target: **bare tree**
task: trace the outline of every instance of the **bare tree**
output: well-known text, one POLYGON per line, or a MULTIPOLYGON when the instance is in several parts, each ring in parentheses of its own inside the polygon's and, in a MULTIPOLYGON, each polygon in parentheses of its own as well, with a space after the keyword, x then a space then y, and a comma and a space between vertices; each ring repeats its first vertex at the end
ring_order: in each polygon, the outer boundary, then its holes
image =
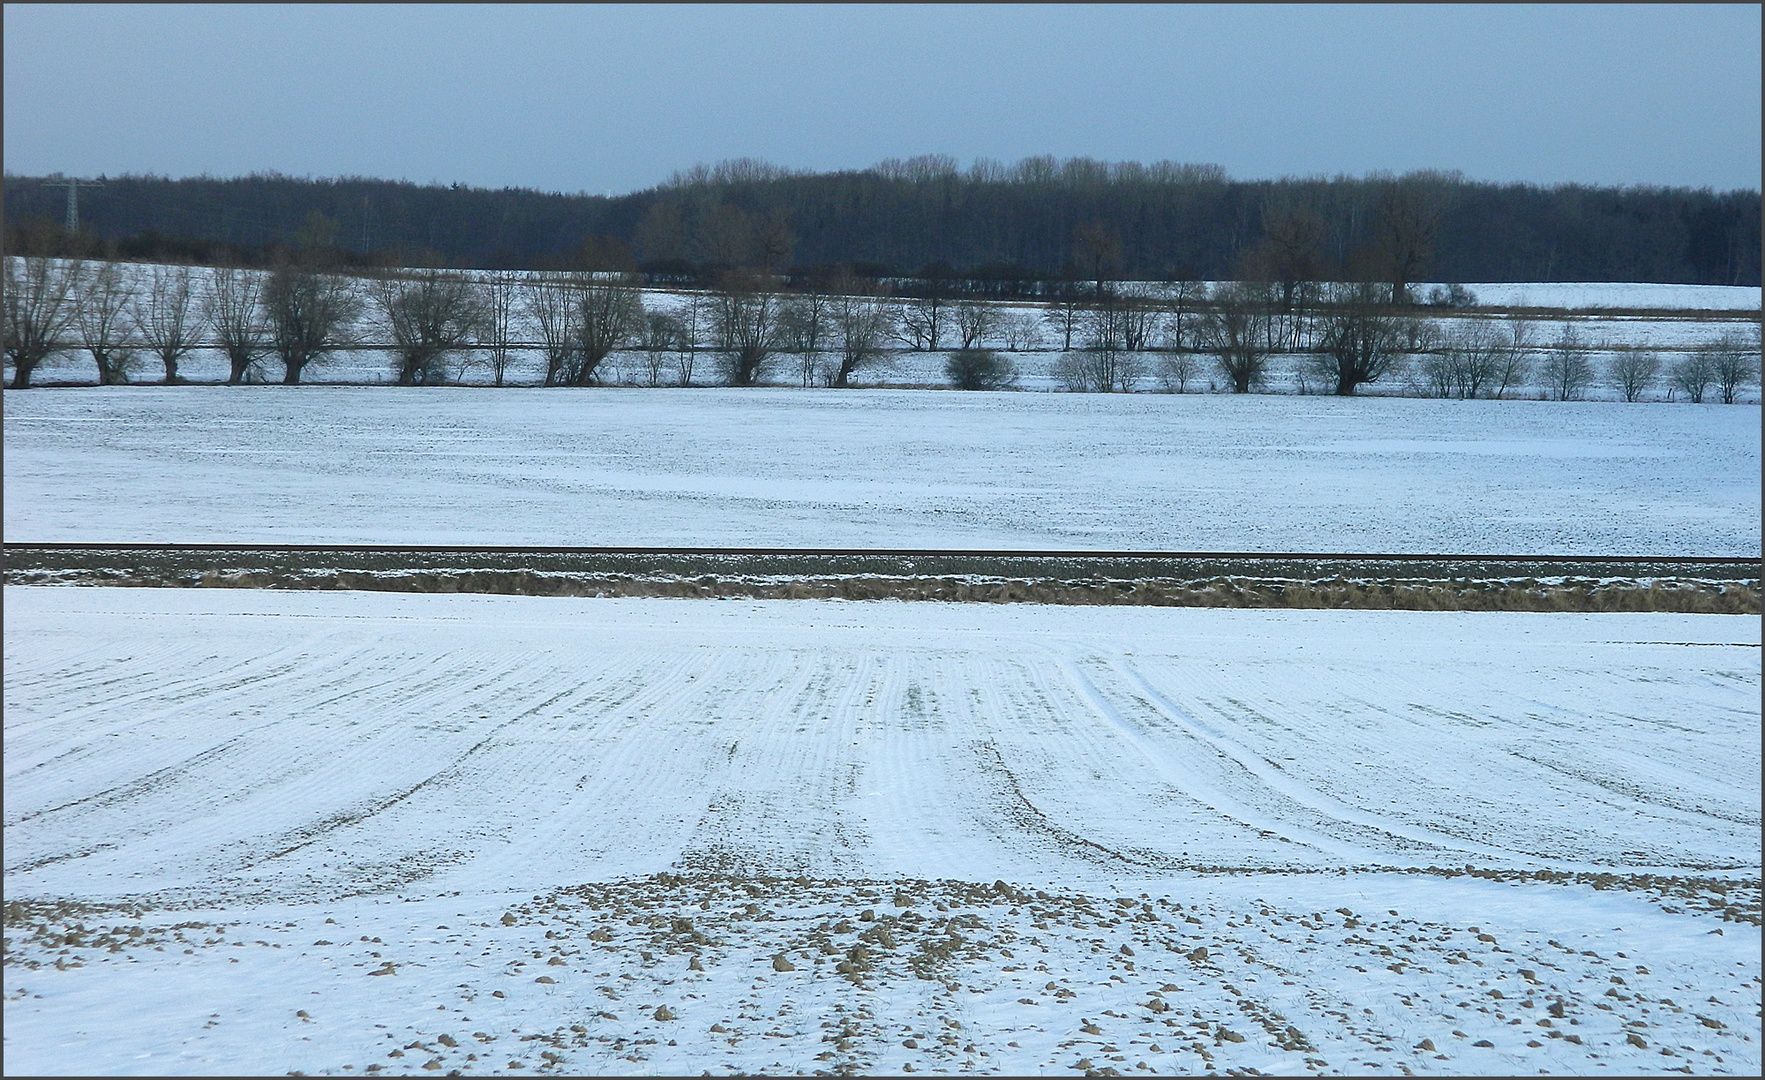
POLYGON ((1178 393, 1185 393, 1188 382, 1199 374, 1196 354, 1182 346, 1180 337, 1175 328, 1175 318, 1165 321, 1160 342, 1160 357, 1158 365, 1158 375, 1166 390, 1178 393))
MULTIPOLYGON (((1421 396, 1441 398, 1464 397, 1459 367, 1450 341, 1441 348, 1424 353, 1416 357, 1410 367, 1411 385, 1421 396)), ((1312 373, 1301 370, 1302 377, 1312 373)))
POLYGON ((1360 385, 1372 383, 1400 368, 1417 329, 1393 314, 1379 286, 1369 281, 1336 286, 1327 292, 1321 316, 1321 349, 1314 364, 1321 375, 1335 382, 1334 393, 1339 396, 1352 396, 1360 385))
MULTIPOLYGON (((1725 333, 1716 340, 1705 345, 1702 350, 1707 355, 1714 382, 1724 404, 1734 404, 1739 391, 1759 380, 1760 354, 1756 342, 1750 349, 1739 334, 1725 333)), ((1755 323, 1755 335, 1759 325, 1755 323)))
POLYGON ((1710 353, 1700 348, 1687 353, 1674 363, 1669 372, 1670 385, 1673 390, 1682 391, 1690 402, 1701 404, 1715 379, 1710 353))
POLYGON ((704 295, 695 293, 689 296, 679 312, 680 334, 677 345, 676 360, 679 386, 690 386, 696 364, 696 355, 700 345, 700 336, 709 318, 710 302, 704 295))
POLYGON ((652 311, 646 315, 642 328, 640 346, 644 354, 645 372, 649 386, 661 386, 668 355, 679 346, 682 331, 681 320, 677 315, 668 312, 652 311))
POLYGON ((469 348, 481 334, 486 318, 487 299, 477 285, 463 277, 431 268, 408 278, 387 276, 372 280, 369 290, 381 329, 390 335, 398 385, 430 385, 447 381, 447 360, 469 348))
POLYGON ((218 267, 214 272, 204 308, 207 319, 229 363, 228 385, 242 384, 254 364, 268 354, 270 333, 262 311, 263 278, 259 273, 235 267, 218 267))
POLYGON ((486 360, 493 376, 493 385, 500 387, 504 385, 514 342, 514 324, 517 308, 517 288, 521 278, 516 272, 504 270, 493 273, 485 285, 481 340, 486 352, 486 360))
POLYGON ((964 350, 981 349, 985 338, 995 332, 1000 322, 999 312, 993 305, 977 301, 963 301, 956 305, 955 315, 960 346, 964 350))
POLYGON ((733 386, 751 386, 757 383, 778 346, 778 297, 766 287, 768 282, 752 272, 733 270, 719 274, 713 317, 717 336, 724 354, 726 379, 733 386))
POLYGON ((1267 287, 1252 283, 1232 283, 1218 290, 1209 309, 1197 328, 1197 340, 1203 350, 1213 353, 1218 369, 1232 384, 1235 393, 1246 393, 1263 380, 1268 360, 1268 325, 1273 316, 1273 303, 1267 287))
POLYGON ((1000 325, 1006 349, 1013 352, 1037 348, 1042 344, 1040 320, 1027 312, 1015 311, 1002 318, 1000 325))
POLYGON ((1645 350, 1625 350, 1615 354, 1608 367, 1608 380, 1613 387, 1619 390, 1626 402, 1637 402, 1655 382, 1659 374, 1661 363, 1658 354, 1645 350))
POLYGON ((1494 398, 1500 400, 1509 388, 1517 388, 1523 385, 1530 371, 1531 355, 1537 332, 1534 323, 1518 317, 1507 320, 1505 331, 1500 337, 1500 346, 1491 380, 1494 398))
POLYGON ((14 366, 12 389, 28 388, 35 370, 51 357, 72 348, 68 333, 76 314, 79 285, 84 266, 78 262, 66 262, 40 257, 9 257, 4 259, 4 351, 6 360, 14 366))
POLYGON ((1070 352, 1073 348, 1073 336, 1081 327, 1090 304, 1090 298, 1079 288, 1070 283, 1064 283, 1055 290, 1054 297, 1047 303, 1045 318, 1062 340, 1062 350, 1070 352))
POLYGON ((541 346, 547 365, 543 386, 558 386, 567 382, 578 350, 577 313, 578 304, 575 285, 569 281, 532 281, 525 290, 525 302, 528 313, 539 330, 541 346))
POLYGON ((1544 357, 1541 374, 1553 399, 1560 401, 1579 400, 1595 379, 1590 349, 1572 323, 1565 322, 1557 339, 1544 357))
POLYGON ((1093 305, 1084 313, 1082 326, 1083 338, 1082 348, 1091 351, 1107 350, 1118 351, 1123 348, 1123 318, 1125 307, 1120 296, 1110 290, 1095 296, 1093 305))
POLYGON ((1158 368, 1159 377, 1166 390, 1180 394, 1187 392, 1187 383, 1198 376, 1196 354, 1186 351, 1163 352, 1158 368))
POLYGON ((1116 345, 1107 345, 1066 353, 1055 363, 1052 374, 1066 389, 1079 392, 1132 392, 1146 375, 1146 354, 1129 352, 1116 345))
POLYGON ((1112 375, 1114 389, 1124 393, 1134 393, 1147 375, 1149 367, 1149 354, 1144 351, 1123 349, 1114 359, 1112 375))
POLYGON ((643 325, 645 314, 638 288, 633 278, 620 276, 610 279, 583 277, 576 286, 576 340, 578 351, 571 382, 579 386, 592 385, 599 381, 599 367, 608 355, 627 344, 643 325))
POLYGON ((1087 364, 1083 352, 1072 351, 1062 353, 1052 366, 1050 373, 1062 388, 1070 392, 1087 392, 1096 389, 1091 369, 1087 364))
POLYGON ((896 336, 911 349, 922 351, 937 351, 941 346, 942 337, 946 324, 949 305, 935 290, 931 296, 909 298, 902 301, 897 313, 898 325, 896 336))
POLYGON ((782 350, 798 355, 803 387, 812 385, 820 366, 820 352, 827 336, 832 318, 833 298, 821 291, 815 290, 783 299, 779 308, 779 334, 782 350))
POLYGON ((361 302, 350 282, 338 275, 321 272, 305 266, 284 264, 272 271, 263 288, 263 304, 269 324, 272 350, 284 366, 284 384, 298 384, 306 368, 350 342, 351 324, 361 311, 361 302))
POLYGON ((188 266, 153 265, 146 293, 136 295, 131 303, 131 317, 145 345, 162 362, 167 385, 184 382, 178 372, 178 364, 198 343, 203 326, 203 318, 193 290, 193 269, 188 266))
POLYGON ((1437 347, 1416 349, 1417 361, 1414 371, 1424 393, 1439 397, 1477 398, 1491 392, 1506 361, 1507 350, 1502 328, 1485 319, 1458 321, 1442 332, 1437 347))
POLYGON ((81 345, 90 353, 97 366, 99 385, 111 385, 126 382, 128 371, 133 365, 139 345, 128 313, 135 294, 121 267, 112 262, 102 262, 83 280, 76 304, 75 324, 81 345))
POLYGON ((1374 206, 1375 236, 1372 257, 1390 285, 1389 301, 1395 305, 1408 305, 1411 301, 1407 287, 1416 280, 1431 257, 1440 222, 1438 211, 1424 188, 1412 182, 1397 182, 1386 187, 1380 194, 1374 206))
POLYGON ((876 285, 845 274, 837 284, 833 310, 833 324, 840 342, 839 366, 834 377, 834 385, 842 387, 849 385, 851 377, 861 368, 872 364, 880 357, 889 322, 889 313, 876 285))
POLYGON ((1120 270, 1123 257, 1123 245, 1119 234, 1112 225, 1099 221, 1093 220, 1082 223, 1074 230, 1071 251, 1072 262, 1093 284, 1096 293, 1100 294, 1104 291, 1106 282, 1114 278, 1120 270))
POLYGON ((1119 332, 1122 346, 1126 351, 1136 353, 1145 351, 1152 347, 1153 339, 1160 326, 1162 312, 1159 304, 1139 286, 1130 286, 1121 290, 1116 298, 1119 332))
POLYGON ((1166 326, 1170 336, 1171 348, 1179 349, 1185 347, 1185 331, 1189 331, 1208 299, 1206 282, 1184 278, 1175 282, 1169 296, 1169 316, 1166 326))
POLYGON ((1510 348, 1499 327, 1480 319, 1463 324, 1448 344, 1454 355, 1454 367, 1461 397, 1474 399, 1501 385, 1503 372, 1510 363, 1510 348))
POLYGON ((1156 323, 1157 310, 1144 298, 1109 286, 1097 296, 1095 305, 1084 316, 1084 349, 1066 354, 1056 363, 1055 374, 1068 389, 1101 392, 1132 392, 1147 373, 1147 337, 1156 323))
POLYGON ((1148 349, 1161 317, 1160 306, 1143 292, 1133 288, 1117 288, 1112 286, 1096 296, 1090 309, 1084 312, 1082 325, 1085 333, 1086 348, 1109 347, 1128 352, 1140 352, 1148 349))
POLYGON ((1327 231, 1322 217, 1310 208, 1269 206, 1264 209, 1264 236, 1249 251, 1244 261, 1244 275, 1247 279, 1268 282, 1278 287, 1280 294, 1280 309, 1283 314, 1291 313, 1305 298, 1306 286, 1320 278, 1322 269, 1322 253, 1327 231))
POLYGON ((793 351, 816 352, 825 347, 832 319, 833 296, 818 287, 783 299, 779 313, 781 338, 787 348, 793 351))

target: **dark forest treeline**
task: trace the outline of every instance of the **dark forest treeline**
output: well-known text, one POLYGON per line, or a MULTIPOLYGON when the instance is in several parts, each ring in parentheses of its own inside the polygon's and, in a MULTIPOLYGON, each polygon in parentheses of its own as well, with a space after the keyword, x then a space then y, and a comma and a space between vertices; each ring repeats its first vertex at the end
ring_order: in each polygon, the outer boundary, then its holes
POLYGON ((6 249, 164 261, 273 263, 291 249, 329 249, 337 263, 545 269, 634 269, 683 281, 716 267, 747 265, 782 273, 845 263, 873 276, 945 275, 995 283, 1000 294, 1020 291, 1032 280, 1074 278, 1314 280, 1336 278, 1406 281, 1619 281, 1759 285, 1762 209, 1759 192, 1478 183, 1453 174, 1235 181, 1215 167, 1032 158, 1011 166, 982 162, 961 170, 948 158, 932 157, 837 173, 798 173, 747 160, 689 171, 656 188, 616 197, 470 188, 366 179, 306 180, 271 174, 229 179, 122 176, 80 191, 80 237, 61 231, 67 191, 48 178, 5 177, 6 249))

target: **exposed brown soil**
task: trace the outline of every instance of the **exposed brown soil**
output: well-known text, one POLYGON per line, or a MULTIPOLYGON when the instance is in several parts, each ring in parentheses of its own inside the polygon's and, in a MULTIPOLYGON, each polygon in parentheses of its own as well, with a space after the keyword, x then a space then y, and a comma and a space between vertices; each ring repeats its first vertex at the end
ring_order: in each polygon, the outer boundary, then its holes
POLYGON ((84 569, 7 570, 6 583, 171 587, 378 591, 588 597, 661 597, 750 599, 920 600, 945 602, 1257 608, 1463 611, 1660 612, 1759 615, 1762 607, 1757 584, 1692 580, 1530 579, 1420 581, 1413 579, 1351 579, 1305 580, 1220 577, 1206 580, 1024 579, 965 576, 836 575, 832 576, 688 576, 537 572, 525 570, 376 571, 348 570, 162 571, 156 570, 84 569))

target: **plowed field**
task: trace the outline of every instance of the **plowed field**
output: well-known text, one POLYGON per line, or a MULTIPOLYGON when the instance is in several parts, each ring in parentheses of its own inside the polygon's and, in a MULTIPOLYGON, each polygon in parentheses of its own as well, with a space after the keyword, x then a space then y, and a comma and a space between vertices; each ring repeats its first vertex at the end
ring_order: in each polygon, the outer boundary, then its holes
POLYGON ((1658 1071, 1757 1073, 1759 1054, 1760 622, 1738 616, 1274 611, 8 587, 5 598, 6 1050, 9 1071, 734 1071, 1658 1071))

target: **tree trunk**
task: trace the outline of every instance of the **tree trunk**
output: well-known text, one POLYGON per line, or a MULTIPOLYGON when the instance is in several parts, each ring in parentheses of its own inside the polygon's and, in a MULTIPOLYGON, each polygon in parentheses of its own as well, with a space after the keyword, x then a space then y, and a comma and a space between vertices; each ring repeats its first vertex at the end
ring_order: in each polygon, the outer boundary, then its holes
POLYGON ((735 386, 750 386, 754 385, 761 357, 757 354, 758 350, 750 348, 742 348, 737 354, 735 386))
POLYGON ((587 387, 596 385, 596 372, 605 358, 604 356, 599 358, 585 358, 575 377, 573 384, 580 387, 587 387))

